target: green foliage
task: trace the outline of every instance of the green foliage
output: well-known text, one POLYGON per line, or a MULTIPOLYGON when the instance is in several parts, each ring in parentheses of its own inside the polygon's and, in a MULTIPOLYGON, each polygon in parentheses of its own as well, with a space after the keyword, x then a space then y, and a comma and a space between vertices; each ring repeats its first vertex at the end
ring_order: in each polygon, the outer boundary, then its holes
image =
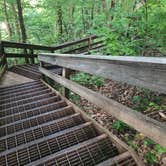
POLYGON ((147 106, 148 101, 146 97, 146 99, 141 97, 142 96, 134 96, 132 100, 134 106, 134 110, 135 109, 138 111, 144 110, 148 107, 147 106))
POLYGON ((104 85, 104 79, 100 77, 94 76, 92 76, 86 73, 81 73, 83 72, 79 73, 71 77, 71 81, 72 80, 80 84, 85 86, 89 86, 93 87, 95 86, 100 87, 104 85))
POLYGON ((144 141, 144 146, 146 146, 146 147, 150 145, 154 145, 156 143, 154 141, 148 138, 147 137, 144 141))
MULTIPOLYGON (((26 0, 22 2, 25 26, 27 31, 28 41, 32 43, 50 45, 65 41, 83 37, 90 34, 96 34, 106 39, 106 48, 102 53, 114 55, 146 55, 148 50, 156 50, 166 53, 165 47, 166 43, 166 21, 165 23, 166 15, 166 0, 161 0, 153 1, 155 0, 143 1, 121 0, 117 1, 99 0, 58 0, 53 1, 51 0, 36 0, 30 1, 26 0), (60 26, 62 29, 62 34, 59 30, 60 26)), ((17 9, 16 1, 10 0, 5 0, 7 7, 8 23, 11 27, 12 31, 12 36, 11 40, 18 41, 21 37, 17 29, 18 19, 17 12, 13 8, 17 9)), ((7 28, 0 27, 2 40, 10 40, 7 28)), ((0 24, 6 24, 6 17, 4 10, 1 10, 0 13, 0 24)), ((2 9, 4 9, 3 3, 1 1, 0 5, 2 9)))
POLYGON ((117 120, 112 124, 112 128, 115 129, 120 132, 124 132, 125 130, 129 128, 129 126, 123 122, 119 120, 117 120))
POLYGON ((163 102, 164 98, 162 95, 158 96, 153 93, 149 90, 147 90, 143 89, 141 94, 139 95, 137 95, 133 96, 132 101, 133 105, 133 109, 137 110, 138 111, 143 111, 147 109, 148 108, 153 108, 157 110, 162 109, 163 106, 164 108, 164 106, 160 104, 163 102))
POLYGON ((154 152, 150 151, 148 151, 145 156, 145 158, 149 164, 154 164, 157 160, 157 158, 154 152))
POLYGON ((154 148, 155 150, 158 155, 162 155, 162 154, 166 153, 166 148, 163 147, 158 144, 156 144, 154 148))
POLYGON ((153 164, 157 161, 157 157, 165 153, 166 153, 166 148, 162 147, 161 145, 157 144, 152 140, 148 138, 145 138, 144 141, 144 145, 145 147, 150 149, 151 147, 151 150, 150 150, 146 153, 145 158, 149 164, 153 164))

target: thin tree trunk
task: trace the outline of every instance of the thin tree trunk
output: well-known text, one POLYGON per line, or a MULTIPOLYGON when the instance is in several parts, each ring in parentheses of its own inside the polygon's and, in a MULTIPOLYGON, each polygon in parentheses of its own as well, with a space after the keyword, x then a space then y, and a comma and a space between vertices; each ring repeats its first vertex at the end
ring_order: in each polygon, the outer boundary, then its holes
MULTIPOLYGON (((23 15, 21 3, 21 0, 16 0, 17 2, 18 14, 21 31, 22 37, 22 42, 25 43, 26 43, 27 39, 26 31, 24 23, 23 15)), ((25 62, 28 63, 29 63, 29 62, 28 58, 25 58, 25 62)), ((24 50, 24 54, 27 54, 27 50, 25 48, 24 50)))
POLYGON ((14 18, 15 24, 16 34, 18 43, 19 42, 21 42, 21 39, 20 28, 18 20, 17 13, 16 15, 17 12, 15 7, 14 4, 11 4, 11 9, 12 7, 14 18))
POLYGON ((94 18, 94 8, 95 4, 94 6, 94 0, 92 0, 91 15, 91 20, 95 19, 94 18))
POLYGON ((84 29, 83 27, 84 30, 84 34, 86 31, 85 21, 84 14, 84 8, 82 8, 81 12, 82 10, 82 22, 84 29))
POLYGON ((13 39, 12 38, 12 29, 10 24, 8 15, 7 10, 6 0, 2 1, 5 3, 3 3, 5 18, 7 27, 8 37, 9 35, 9 40, 13 39))
POLYGON ((57 8, 58 12, 57 10, 58 21, 59 33, 62 38, 63 32, 63 28, 62 15, 62 10, 61 6, 58 6, 57 8))
POLYGON ((16 0, 17 2, 18 14, 21 31, 22 37, 22 42, 25 43, 26 43, 27 38, 26 31, 24 23, 23 15, 22 11, 21 0, 16 0))

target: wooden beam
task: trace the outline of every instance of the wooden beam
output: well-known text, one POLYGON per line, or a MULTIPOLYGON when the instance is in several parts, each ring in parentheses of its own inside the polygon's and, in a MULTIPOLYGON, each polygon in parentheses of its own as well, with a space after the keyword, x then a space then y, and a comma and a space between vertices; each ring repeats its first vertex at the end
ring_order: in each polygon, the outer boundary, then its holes
POLYGON ((6 57, 9 58, 36 58, 37 56, 37 54, 32 54, 32 51, 31 54, 27 54, 13 53, 6 53, 6 57))
POLYGON ((69 54, 67 53, 72 53, 78 51, 86 51, 84 50, 88 51, 90 46, 92 48, 92 46, 95 46, 100 44, 104 42, 102 41, 97 41, 99 42, 90 43, 90 45, 89 44, 84 46, 73 49, 63 52, 66 54, 66 53, 69 54))
POLYGON ((166 58, 162 57, 138 57, 116 56, 111 56, 81 55, 59 54, 58 53, 54 54, 46 54, 44 53, 39 55, 39 60, 42 61, 55 65, 56 65, 68 68, 75 70, 82 71, 88 73, 97 75, 102 77, 119 81, 146 88, 166 94, 166 58))
POLYGON ((2 68, 2 70, 0 67, 0 81, 2 77, 6 71, 7 67, 6 63, 2 68))
MULTIPOLYGON (((66 68, 63 68, 62 71, 62 76, 67 79, 71 78, 70 77, 70 70, 66 68)), ((69 89, 68 89, 64 87, 62 89, 62 95, 67 98, 69 98, 69 93, 70 93, 69 89)))
POLYGON ((104 161, 101 163, 95 166, 113 166, 118 165, 120 164, 116 164, 122 161, 127 161, 128 158, 132 156, 131 155, 129 152, 125 152, 109 159, 104 161))
POLYGON ((127 107, 119 103, 104 96, 80 85, 72 81, 51 72, 39 66, 39 70, 45 75, 49 77, 58 83, 73 91, 75 93, 85 98, 89 101, 101 108, 108 113, 112 115, 118 119, 126 123, 138 131, 142 133, 146 136, 152 139, 161 145, 165 147, 166 147, 166 126, 163 124, 157 121, 127 107))
POLYGON ((89 38, 94 39, 95 39, 98 37, 94 35, 92 36, 90 36, 85 38, 70 42, 67 42, 63 44, 55 46, 48 46, 38 45, 23 43, 12 42, 6 41, 1 41, 1 44, 2 42, 4 48, 17 48, 26 49, 24 48, 28 49, 41 50, 55 51, 54 50, 60 49, 71 46, 77 44, 84 42, 89 40, 89 38))

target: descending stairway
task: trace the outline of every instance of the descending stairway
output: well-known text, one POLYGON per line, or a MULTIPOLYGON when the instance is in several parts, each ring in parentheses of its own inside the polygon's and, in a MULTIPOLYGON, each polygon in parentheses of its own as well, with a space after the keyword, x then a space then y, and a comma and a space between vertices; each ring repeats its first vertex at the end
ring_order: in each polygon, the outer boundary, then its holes
POLYGON ((71 166, 83 166, 85 165, 90 166, 97 165, 102 166, 107 165, 130 166, 137 165, 130 153, 126 150, 124 152, 120 152, 116 146, 106 134, 98 130, 91 121, 86 120, 83 116, 69 105, 59 96, 40 81, 35 81, 27 83, 3 88, 0 89, 0 166, 32 165, 30 166, 38 165, 43 166, 45 165, 49 166, 53 165, 64 166, 70 165, 71 166))
MULTIPOLYGON (((17 65, 13 66, 10 70, 9 68, 10 71, 15 73, 26 77, 29 78, 36 80, 40 79, 41 77, 41 72, 40 74, 38 67, 40 67, 36 64, 25 64, 23 65, 17 65)), ((51 69, 50 70, 57 74, 61 74, 62 72, 62 68, 58 67, 54 67, 51 69)))

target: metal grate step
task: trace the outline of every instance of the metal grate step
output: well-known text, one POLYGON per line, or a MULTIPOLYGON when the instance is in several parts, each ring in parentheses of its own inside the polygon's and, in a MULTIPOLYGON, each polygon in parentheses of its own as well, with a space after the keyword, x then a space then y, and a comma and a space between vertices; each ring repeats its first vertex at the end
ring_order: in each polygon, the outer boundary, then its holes
POLYGON ((0 127, 1 132, 0 133, 0 137, 5 136, 10 134, 15 133, 22 130, 26 130, 25 129, 40 125, 46 123, 50 121, 52 121, 65 116, 70 115, 74 113, 73 108, 72 110, 70 106, 66 106, 68 107, 60 108, 55 110, 50 113, 51 112, 47 113, 47 112, 43 114, 33 117, 26 119, 21 120, 17 122, 16 122, 6 125, 0 127))
POLYGON ((24 94, 20 96, 9 97, 5 99, 4 99, 1 100, 0 98, 0 102, 1 106, 4 105, 14 103, 19 101, 20 100, 21 100, 29 98, 40 95, 51 92, 51 90, 46 88, 42 89, 44 90, 40 89, 42 90, 37 90, 33 92, 26 94, 24 94))
POLYGON ((44 86, 42 86, 38 87, 34 88, 34 87, 30 89, 22 91, 22 92, 15 93, 11 94, 9 93, 5 95, 1 96, 0 97, 0 102, 1 104, 1 100, 7 100, 9 98, 13 98, 14 99, 18 97, 18 96, 22 97, 22 95, 26 95, 31 93, 44 90, 48 89, 48 88, 44 86))
POLYGON ((30 110, 34 108, 41 107, 41 106, 56 102, 56 101, 60 100, 58 96, 54 96, 52 97, 41 99, 40 100, 31 102, 24 105, 18 106, 17 108, 17 106, 12 108, 6 109, 2 111, 0 111, 0 117, 2 117, 13 114, 20 112, 27 111, 25 110, 30 110))
POLYGON ((65 107, 67 104, 62 100, 57 100, 59 101, 52 103, 54 104, 48 104, 38 108, 31 109, 28 111, 21 112, 15 113, 11 115, 10 115, 0 118, 0 126, 5 125, 9 125, 7 124, 13 123, 19 121, 20 123, 20 120, 31 118, 31 117, 39 115, 44 113, 53 111, 59 108, 65 107))
MULTIPOLYGON (((0 101, 0 165, 5 166, 28 165, 32 166, 33 165, 50 166, 54 165, 61 166, 93 166, 99 164, 104 164, 112 159, 116 159, 124 154, 119 154, 118 150, 114 144, 110 140, 108 136, 99 131, 85 118, 79 113, 75 112, 72 107, 67 104, 64 99, 58 96, 50 89, 39 81, 32 82, 5 88, 0 90, 0 101)), ((135 162, 128 152, 126 156, 115 162, 121 166, 134 166, 135 162)), ((38 70, 36 65, 30 71, 38 70)), ((28 69, 28 65, 22 67, 28 69)))
POLYGON ((32 96, 28 98, 24 99, 9 103, 0 105, 0 110, 7 109, 20 106, 20 105, 24 105, 28 103, 36 100, 40 100, 41 99, 51 97, 56 95, 52 92, 48 93, 49 92, 42 94, 41 95, 33 96, 32 96))
POLYGON ((10 94, 12 95, 13 94, 18 94, 22 92, 27 91, 33 88, 33 89, 36 88, 43 86, 40 82, 39 84, 32 85, 24 87, 21 87, 17 89, 13 89, 8 91, 5 91, 0 93, 2 97, 3 96, 10 94))
POLYGON ((110 141, 107 136, 103 134, 97 137, 91 139, 82 143, 76 145, 61 151, 49 156, 37 161, 30 164, 29 165, 33 164, 31 165, 46 166, 53 166, 51 165, 60 166, 86 166, 84 165, 90 166, 94 166, 99 163, 103 161, 109 159, 107 158, 113 157, 119 154, 117 149, 110 141))
POLYGON ((45 137, 68 128, 73 127, 77 125, 79 125, 85 122, 81 116, 79 113, 75 114, 62 118, 46 123, 39 126, 35 126, 35 127, 24 130, 10 135, 5 136, 7 137, 2 137, 0 140, 0 152, 2 152, 23 144, 45 137))
MULTIPOLYGON (((41 75, 41 74, 37 72, 31 71, 28 69, 26 69, 21 66, 14 66, 11 70, 11 71, 24 76, 35 80, 36 79, 40 79, 41 75)), ((29 68, 31 68, 30 66, 29 68)))
POLYGON ((65 149, 76 144, 78 144, 92 138, 97 136, 97 131, 96 133, 94 129, 90 122, 86 122, 88 123, 83 124, 67 129, 62 132, 59 132, 43 138, 34 141, 20 146, 17 146, 17 148, 13 148, 10 150, 5 151, 1 153, 1 157, 2 163, 7 160, 8 163, 14 165, 23 165, 27 164, 36 160, 55 153, 63 149, 65 149), (20 151, 28 152, 22 156, 23 153, 20 153, 20 151), (23 158, 24 160, 21 159, 23 158))
POLYGON ((6 87, 0 88, 0 93, 3 92, 9 91, 14 89, 18 89, 24 87, 30 86, 38 84, 42 84, 41 83, 40 81, 34 81, 30 82, 19 84, 6 87))

